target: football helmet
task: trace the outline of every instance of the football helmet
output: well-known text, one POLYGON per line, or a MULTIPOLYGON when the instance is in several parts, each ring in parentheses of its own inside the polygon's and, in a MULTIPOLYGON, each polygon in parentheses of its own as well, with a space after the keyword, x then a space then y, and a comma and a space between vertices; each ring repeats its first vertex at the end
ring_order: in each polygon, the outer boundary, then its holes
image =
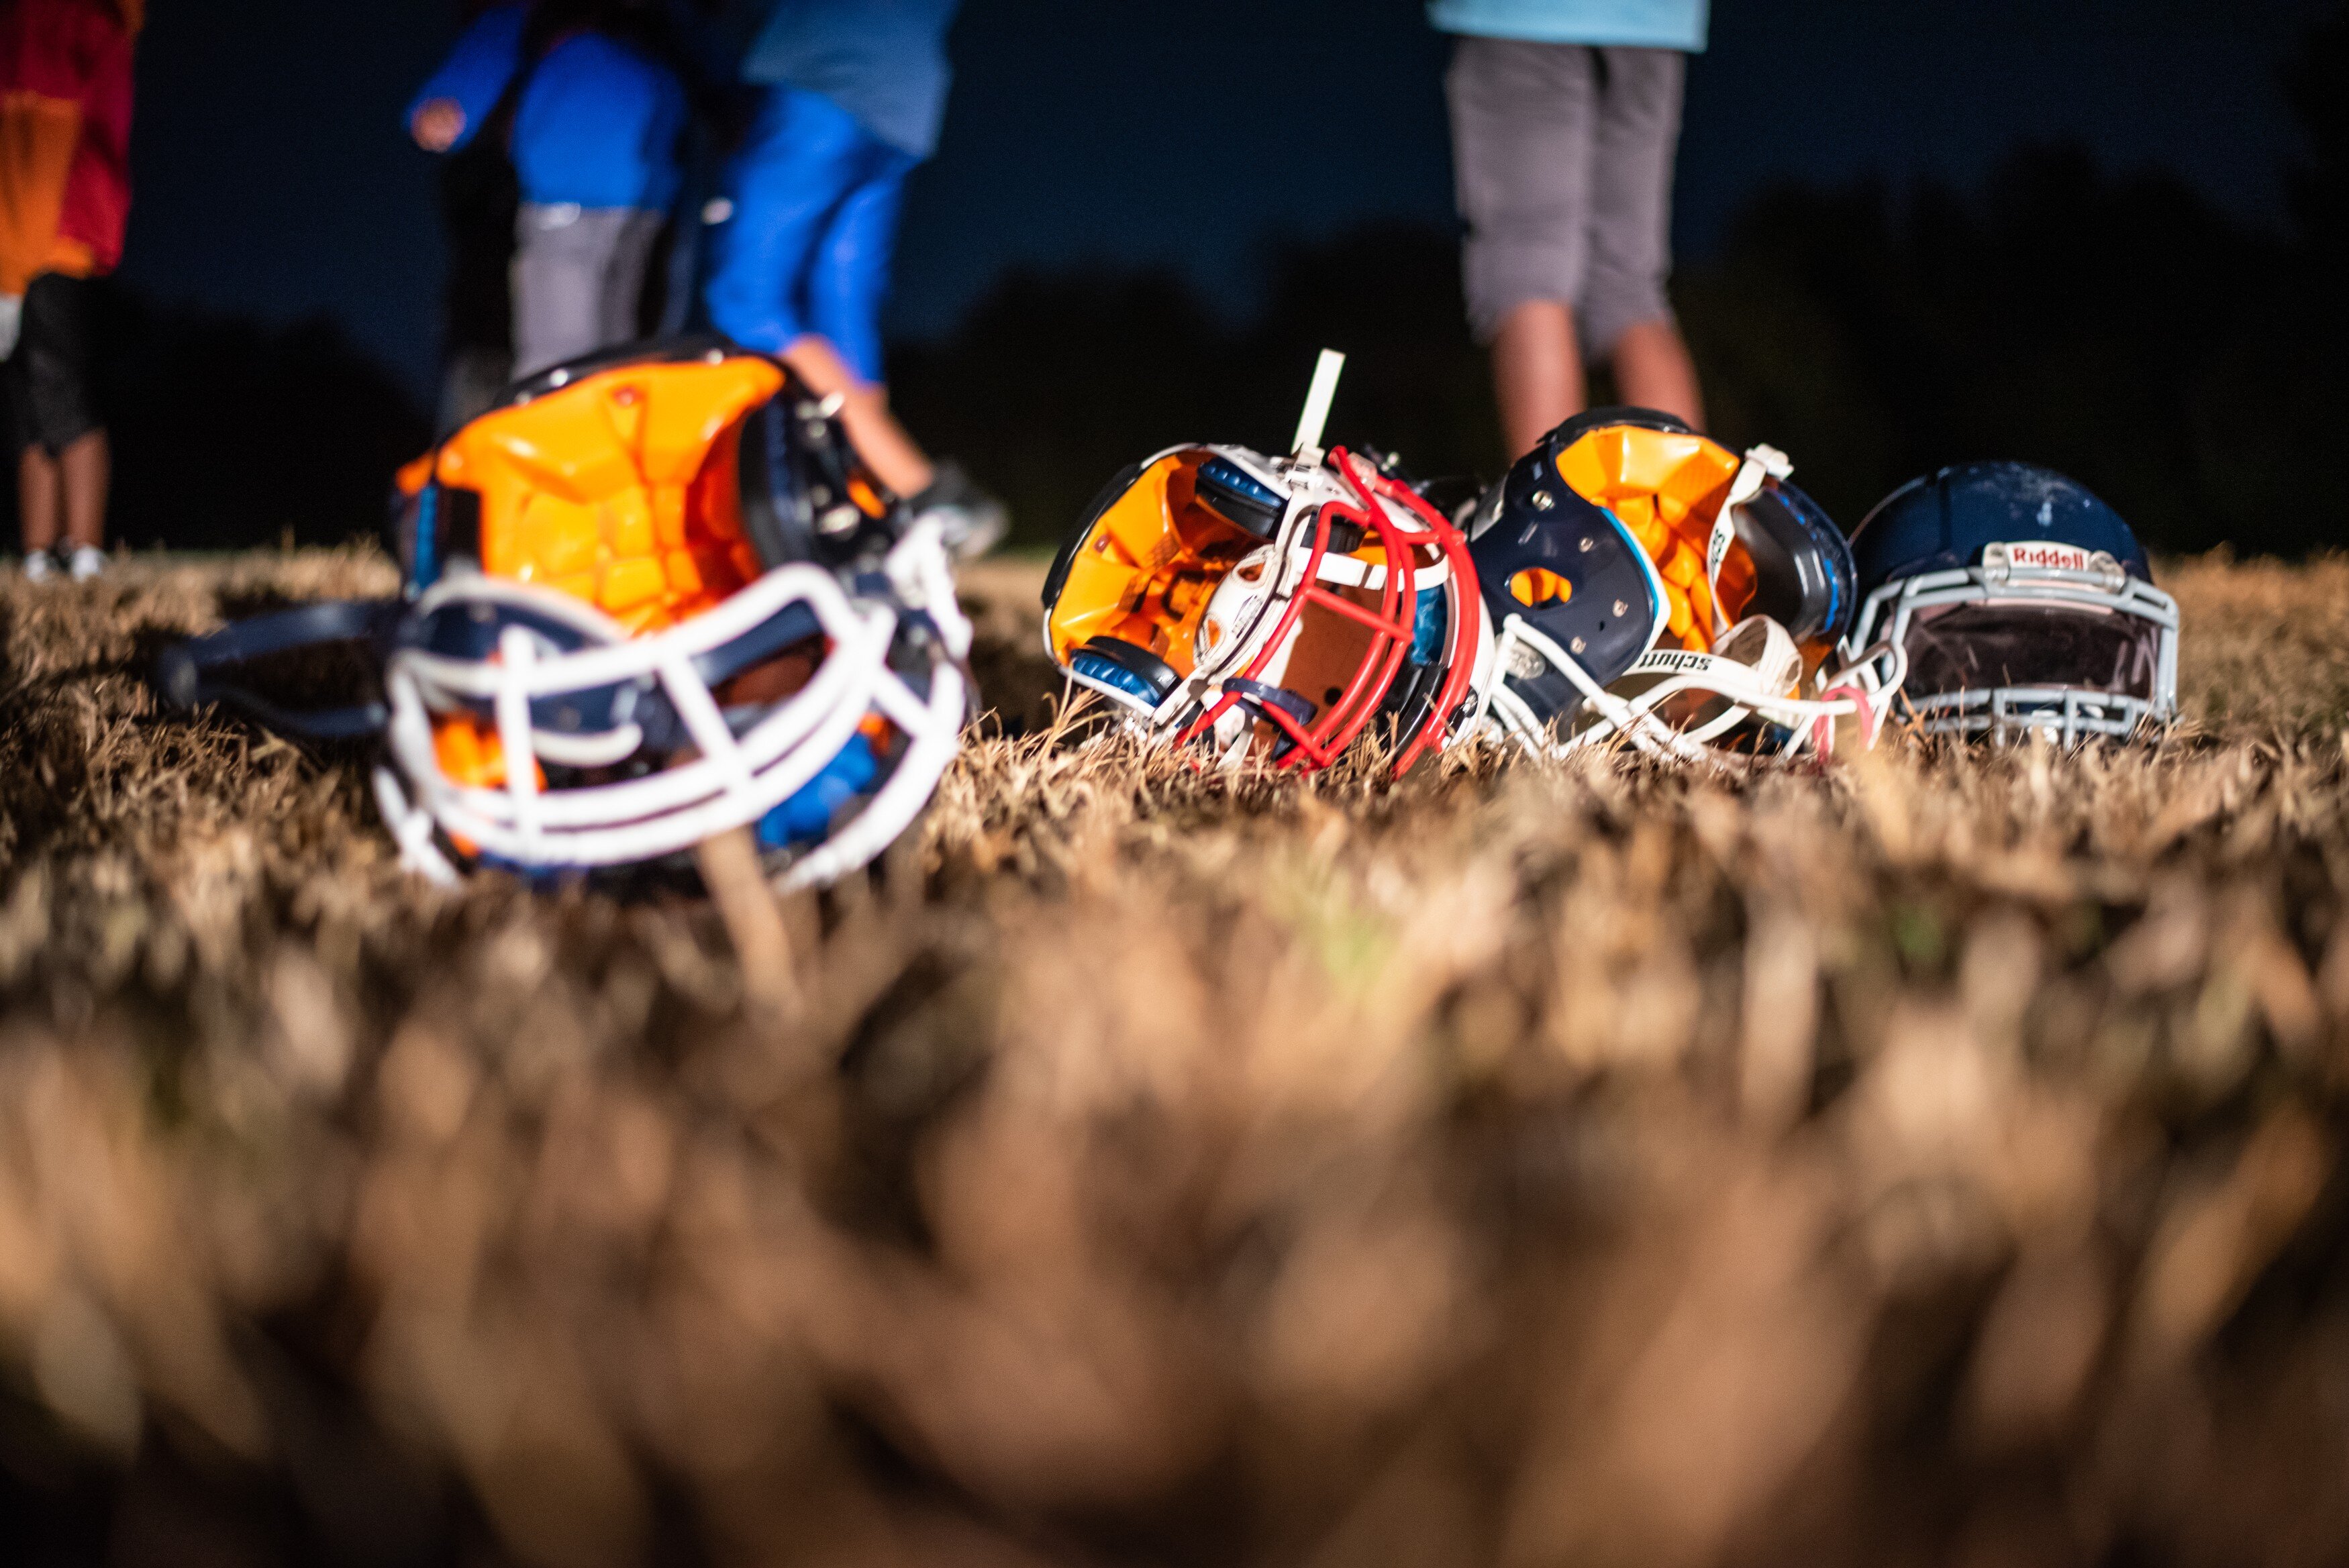
POLYGON ((1785 455, 1762 446, 1740 458, 1664 413, 1602 408, 1563 424, 1485 497, 1472 520, 1470 548, 1497 638, 1496 665, 1484 717, 1503 733, 1537 750, 1574 750, 1619 736, 1641 749, 1691 758, 1831 751, 1837 720, 1856 720, 1861 740, 1871 745, 1899 676, 1898 657, 1885 655, 1828 671, 1857 598, 1855 570, 1840 531, 1791 480, 1785 455))
POLYGON ((235 626, 166 656, 165 686, 184 701, 234 699, 266 721, 312 735, 380 732, 386 747, 373 780, 378 804, 409 865, 443 881, 475 864, 550 875, 660 861, 736 828, 752 828, 770 869, 785 887, 821 884, 868 862, 917 816, 957 750, 970 702, 968 641, 938 525, 918 521, 863 468, 834 415, 780 362, 715 343, 690 343, 581 360, 527 380, 408 472, 398 536, 408 593, 384 605, 308 607, 235 626), (219 677, 263 654, 366 637, 381 657, 381 702, 305 716, 272 708, 219 677))
POLYGON ((1302 438, 1298 457, 1278 459, 1234 445, 1176 447, 1116 476, 1065 539, 1044 588, 1046 650, 1071 684, 1098 694, 1153 739, 1208 746, 1229 765, 1257 754, 1285 769, 1325 769, 1376 724, 1395 750, 1398 774, 1446 742, 1473 708, 1472 696, 1491 645, 1464 535, 1388 466, 1340 448, 1323 454, 1302 438))
POLYGON ((2123 519, 2085 488, 2052 470, 2014 462, 1980 462, 1948 468, 1902 487, 1871 512, 1852 539, 1864 603, 1846 642, 1848 649, 1874 643, 1903 650, 1908 662, 1907 700, 1929 732, 2010 738, 2035 731, 2071 744, 2091 736, 2127 737, 2176 717, 2179 616, 2174 599, 2155 586, 2144 550, 2123 519))

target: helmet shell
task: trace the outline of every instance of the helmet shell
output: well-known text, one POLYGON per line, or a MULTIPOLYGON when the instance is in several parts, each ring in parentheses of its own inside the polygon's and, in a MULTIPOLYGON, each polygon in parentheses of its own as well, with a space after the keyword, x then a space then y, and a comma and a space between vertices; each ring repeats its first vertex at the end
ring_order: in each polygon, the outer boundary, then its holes
POLYGON ((1983 461, 1949 467, 1907 484, 1878 505, 1852 537, 1851 551, 1863 597, 1889 583, 1929 573, 1978 567, 1989 544, 2025 542, 2056 543, 2107 553, 2133 577, 2150 584, 2153 577, 2142 545, 2118 513, 2085 487, 2054 470, 2013 461, 1983 461))
MULTIPOLYGON (((1603 687, 1620 678, 1654 644, 1665 616, 1661 586, 1643 549, 1619 520, 1568 486, 1558 469, 1557 455, 1584 433, 1570 422, 1516 464, 1481 510, 1468 545, 1490 621, 1496 631, 1516 615, 1574 656, 1594 685, 1603 687), (1563 593, 1548 580, 1562 580, 1563 593)), ((1495 670, 1495 679, 1506 681, 1545 723, 1567 717, 1582 703, 1584 693, 1567 675, 1544 662, 1539 668, 1495 670)))
POLYGON ((804 562, 844 573, 871 566, 893 549, 903 525, 896 501, 862 463, 835 414, 782 362, 704 339, 605 351, 543 372, 512 387, 498 406, 450 435, 407 477, 417 491, 399 539, 411 597, 433 586, 450 560, 467 558, 491 575, 555 587, 616 616, 632 634, 658 630, 708 610, 773 567, 804 562))
POLYGON ((1552 446, 1561 453, 1595 430, 1625 427, 1678 435, 1699 434, 1685 420, 1667 412, 1633 406, 1609 406, 1591 408, 1568 420, 1545 438, 1545 446, 1552 446))

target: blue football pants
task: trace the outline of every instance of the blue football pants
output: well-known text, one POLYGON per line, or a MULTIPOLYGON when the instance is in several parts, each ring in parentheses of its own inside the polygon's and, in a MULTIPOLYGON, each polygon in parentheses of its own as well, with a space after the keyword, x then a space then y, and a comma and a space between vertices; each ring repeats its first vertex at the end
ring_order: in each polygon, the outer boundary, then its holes
POLYGON ((720 191, 731 211, 709 231, 713 257, 705 297, 712 325, 745 346, 778 354, 803 336, 827 339, 860 380, 877 386, 883 378, 879 317, 887 292, 905 175, 919 160, 872 135, 854 118, 821 95, 785 86, 768 90, 742 148, 728 163, 720 191))

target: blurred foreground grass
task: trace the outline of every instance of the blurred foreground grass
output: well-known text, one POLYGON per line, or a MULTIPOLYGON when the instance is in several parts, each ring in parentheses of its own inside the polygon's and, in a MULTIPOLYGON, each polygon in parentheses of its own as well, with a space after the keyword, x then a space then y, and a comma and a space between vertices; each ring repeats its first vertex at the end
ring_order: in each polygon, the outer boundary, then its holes
MULTIPOLYGON (((1602 759, 1549 769, 1472 758, 1404 783, 1202 779, 1147 759, 999 738, 974 745, 921 830, 868 880, 789 905, 802 1002, 786 1016, 747 1001, 719 921, 698 900, 532 894, 494 878, 450 895, 401 879, 365 803, 360 754, 306 755, 229 723, 159 717, 137 676, 161 640, 288 596, 383 588, 379 560, 319 554, 124 572, 93 586, 0 590, 0 1532, 27 1562, 1539 1563, 2333 1562, 2349 1554, 2349 567, 2178 562, 2192 727, 2161 747, 2061 757, 1898 745, 1835 773, 1731 782, 1602 759)), ((1032 645, 1032 567, 978 570, 988 688, 1018 718, 1050 687, 1032 645)))

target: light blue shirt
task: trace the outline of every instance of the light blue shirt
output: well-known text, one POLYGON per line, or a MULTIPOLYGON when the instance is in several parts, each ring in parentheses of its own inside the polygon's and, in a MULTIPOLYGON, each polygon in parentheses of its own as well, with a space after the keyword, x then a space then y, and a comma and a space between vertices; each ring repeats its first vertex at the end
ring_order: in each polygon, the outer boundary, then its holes
POLYGON ((944 44, 960 0, 781 0, 743 61, 742 77, 747 82, 788 85, 823 95, 848 112, 875 137, 917 158, 926 159, 935 150, 951 78, 944 44))
POLYGON ((1623 47, 1658 47, 1701 54, 1707 46, 1710 0, 1428 0, 1430 24, 1443 32, 1534 42, 1623 47))

